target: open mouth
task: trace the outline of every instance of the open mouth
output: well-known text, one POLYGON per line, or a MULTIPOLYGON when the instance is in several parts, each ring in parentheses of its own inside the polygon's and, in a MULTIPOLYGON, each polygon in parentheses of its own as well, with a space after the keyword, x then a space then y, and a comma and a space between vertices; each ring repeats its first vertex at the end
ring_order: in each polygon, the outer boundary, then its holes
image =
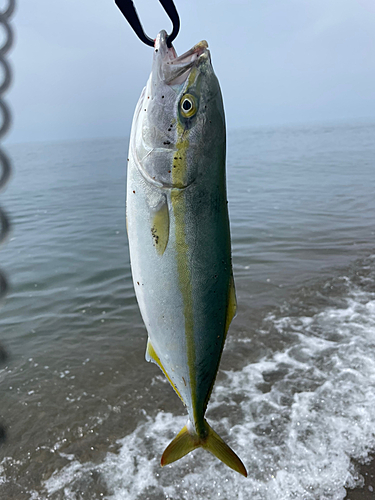
POLYGON ((191 49, 182 55, 173 59, 166 63, 174 68, 171 72, 171 78, 165 81, 169 85, 179 85, 183 83, 186 79, 188 75, 191 68, 196 65, 199 58, 204 56, 207 52, 208 45, 206 41, 201 41, 191 49))
POLYGON ((180 56, 175 58, 171 63, 172 64, 176 65, 180 64, 184 65, 185 64, 189 64, 195 61, 200 56, 208 49, 208 43, 204 40, 197 44, 192 48, 180 56))
POLYGON ((155 51, 160 51, 160 75, 165 83, 172 86, 184 83, 192 67, 197 65, 200 61, 209 57, 208 45, 206 41, 202 41, 180 56, 177 56, 175 49, 173 47, 167 48, 166 37, 163 36, 165 32, 160 32, 155 43, 155 51))

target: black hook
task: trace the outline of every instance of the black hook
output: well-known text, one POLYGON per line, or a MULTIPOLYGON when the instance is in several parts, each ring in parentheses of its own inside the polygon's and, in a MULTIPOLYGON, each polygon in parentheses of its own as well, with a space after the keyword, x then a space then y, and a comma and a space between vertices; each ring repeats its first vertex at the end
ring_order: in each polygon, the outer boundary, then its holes
MULTIPOLYGON (((149 46, 154 47, 154 40, 147 36, 144 31, 140 22, 139 18, 132 0, 115 0, 116 4, 135 32, 142 42, 149 46)), ((172 0, 159 0, 173 24, 173 31, 167 38, 167 46, 170 48, 179 31, 180 25, 180 20, 175 6, 172 0)))

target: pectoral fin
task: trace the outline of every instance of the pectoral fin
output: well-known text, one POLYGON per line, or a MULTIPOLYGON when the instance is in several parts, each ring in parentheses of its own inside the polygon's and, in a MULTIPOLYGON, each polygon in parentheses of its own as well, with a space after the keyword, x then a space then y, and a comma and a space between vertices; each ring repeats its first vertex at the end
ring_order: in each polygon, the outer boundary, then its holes
POLYGON ((157 206, 152 212, 151 221, 151 233, 154 247, 159 255, 163 255, 168 243, 169 237, 169 212, 168 207, 167 200, 164 195, 163 198, 157 206))

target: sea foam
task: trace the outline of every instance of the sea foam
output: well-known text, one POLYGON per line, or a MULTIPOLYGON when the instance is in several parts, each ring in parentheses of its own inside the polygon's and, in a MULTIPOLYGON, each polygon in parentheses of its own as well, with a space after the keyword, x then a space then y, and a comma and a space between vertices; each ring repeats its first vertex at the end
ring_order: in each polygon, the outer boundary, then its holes
POLYGON ((246 479, 233 472, 204 450, 196 450, 183 459, 162 469, 159 464, 160 456, 164 448, 185 423, 187 418, 161 412, 139 424, 135 431, 118 442, 120 448, 118 453, 108 453, 101 464, 81 463, 74 459, 60 471, 53 474, 44 484, 47 497, 64 490, 66 498, 81 498, 74 496, 82 482, 95 475, 105 484, 107 492, 98 497, 112 500, 185 499, 287 500, 294 498, 300 500, 342 500, 346 494, 345 487, 354 487, 363 484, 363 480, 355 469, 352 460, 367 461, 375 445, 375 294, 360 289, 346 278, 348 291, 340 306, 326 306, 310 315, 291 315, 287 306, 265 317, 260 335, 268 335, 272 328, 281 336, 294 334, 294 342, 255 363, 249 364, 239 371, 230 371, 216 384, 209 407, 208 420, 244 461, 250 476, 246 479))

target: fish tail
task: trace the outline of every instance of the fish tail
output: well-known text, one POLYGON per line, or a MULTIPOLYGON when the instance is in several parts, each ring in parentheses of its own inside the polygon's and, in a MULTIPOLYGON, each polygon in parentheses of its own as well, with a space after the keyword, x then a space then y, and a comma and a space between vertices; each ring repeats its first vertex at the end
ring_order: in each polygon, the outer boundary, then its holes
POLYGON ((178 460, 197 448, 201 447, 207 450, 232 469, 246 477, 247 477, 247 472, 245 467, 240 459, 235 453, 208 424, 204 419, 205 431, 204 437, 201 437, 196 434, 191 425, 186 425, 166 448, 161 459, 161 465, 164 466, 178 460))

